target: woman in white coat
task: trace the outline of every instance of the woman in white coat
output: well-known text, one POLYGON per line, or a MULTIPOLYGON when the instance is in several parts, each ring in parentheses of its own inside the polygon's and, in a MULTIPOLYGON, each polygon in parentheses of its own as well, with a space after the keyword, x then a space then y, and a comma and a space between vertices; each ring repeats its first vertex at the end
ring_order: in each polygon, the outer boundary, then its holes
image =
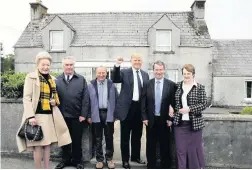
POLYGON ((25 79, 24 88, 23 99, 24 111, 22 120, 21 125, 17 133, 18 133, 25 122, 28 119, 29 124, 33 125, 37 125, 41 126, 43 134, 43 139, 39 141, 28 141, 16 135, 17 143, 19 152, 27 151, 33 151, 33 155, 36 168, 41 169, 42 167, 41 163, 43 158, 44 164, 44 168, 49 168, 50 150, 52 144, 58 144, 58 146, 62 146, 71 143, 71 138, 67 127, 62 115, 57 107, 60 103, 56 89, 56 86, 54 81, 54 77, 50 75, 50 70, 52 59, 49 53, 45 52, 39 52, 36 57, 36 70, 28 74, 25 79))

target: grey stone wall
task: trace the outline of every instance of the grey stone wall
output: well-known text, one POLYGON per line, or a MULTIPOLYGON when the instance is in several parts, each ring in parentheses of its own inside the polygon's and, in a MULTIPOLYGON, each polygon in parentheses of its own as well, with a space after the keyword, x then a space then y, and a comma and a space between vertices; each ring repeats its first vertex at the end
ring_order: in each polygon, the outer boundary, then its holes
POLYGON ((206 126, 203 132, 205 154, 207 165, 211 167, 232 168, 252 168, 252 115, 247 115, 225 114, 206 114, 204 115, 206 122, 206 126))

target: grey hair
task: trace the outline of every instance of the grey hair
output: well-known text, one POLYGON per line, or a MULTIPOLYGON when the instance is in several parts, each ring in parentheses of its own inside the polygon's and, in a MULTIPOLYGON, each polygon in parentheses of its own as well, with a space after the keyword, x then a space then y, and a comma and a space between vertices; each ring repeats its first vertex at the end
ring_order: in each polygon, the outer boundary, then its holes
POLYGON ((106 69, 107 72, 107 67, 102 65, 101 65, 97 67, 96 68, 96 72, 98 68, 102 68, 106 69))
POLYGON ((48 59, 50 62, 51 63, 52 63, 52 59, 51 55, 47 52, 46 51, 42 51, 40 52, 36 55, 35 62, 37 67, 38 65, 40 61, 40 60, 44 59, 48 59))
POLYGON ((68 60, 73 60, 74 63, 74 65, 76 60, 74 56, 67 56, 63 58, 62 61, 62 65, 64 65, 64 61, 70 59, 68 60))
POLYGON ((153 65, 153 71, 156 63, 156 65, 159 65, 161 66, 161 64, 164 68, 165 70, 165 63, 160 60, 158 60, 154 62, 153 65))

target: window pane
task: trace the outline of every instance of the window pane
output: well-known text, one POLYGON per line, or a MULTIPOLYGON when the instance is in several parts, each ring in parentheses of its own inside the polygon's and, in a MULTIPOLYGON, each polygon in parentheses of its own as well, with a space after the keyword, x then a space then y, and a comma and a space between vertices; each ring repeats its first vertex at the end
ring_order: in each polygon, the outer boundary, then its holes
POLYGON ((166 78, 174 82, 177 82, 177 70, 166 70, 165 75, 166 78))
POLYGON ((171 49, 171 31, 159 30, 157 30, 156 35, 156 50, 161 51, 170 51, 171 49))
POLYGON ((63 48, 63 31, 51 31, 51 35, 50 33, 51 38, 50 41, 51 49, 60 50, 64 49, 63 48))
POLYGON ((52 44, 61 44, 63 40, 63 37, 62 32, 56 31, 58 32, 53 32, 52 35, 52 44))
POLYGON ((83 68, 79 67, 76 67, 75 70, 76 72, 83 76, 84 76, 87 81, 88 82, 89 82, 93 79, 92 74, 93 76, 92 72, 92 68, 87 68, 81 67, 83 68))
POLYGON ((251 98, 252 94, 252 81, 250 81, 246 82, 247 86, 246 84, 247 94, 247 98, 251 98))

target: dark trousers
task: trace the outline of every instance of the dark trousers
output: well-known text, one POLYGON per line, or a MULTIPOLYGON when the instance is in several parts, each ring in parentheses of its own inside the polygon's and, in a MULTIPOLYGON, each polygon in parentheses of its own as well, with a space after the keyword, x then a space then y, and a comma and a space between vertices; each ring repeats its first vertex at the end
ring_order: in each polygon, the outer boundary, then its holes
POLYGON ((124 121, 121 121, 121 151, 122 161, 125 162, 129 161, 129 156, 130 158, 129 151, 129 146, 130 134, 131 136, 131 159, 140 159, 141 141, 143 124, 141 119, 141 115, 140 104, 141 103, 132 101, 132 103, 130 109, 126 118, 124 121))
POLYGON ((82 141, 82 137, 84 125, 82 122, 79 122, 79 118, 65 118, 65 121, 69 130, 72 141, 72 143, 68 145, 66 145, 62 147, 63 155, 62 154, 63 162, 69 163, 71 160, 72 158, 72 163, 75 164, 77 164, 81 162, 82 156, 82 146, 81 148, 82 141))
POLYGON ((170 148, 171 140, 170 141, 171 137, 170 127, 168 127, 166 122, 161 120, 161 118, 159 117, 155 117, 154 125, 152 127, 148 127, 147 125, 147 136, 146 153, 147 159, 148 165, 147 163, 147 168, 152 169, 156 169, 156 146, 158 141, 159 143, 160 150, 161 164, 161 168, 167 169, 171 168, 171 161, 172 163, 171 156, 171 152, 170 148))
POLYGON ((100 111, 100 122, 96 123, 93 123, 94 132, 95 136, 96 148, 96 158, 98 162, 103 162, 104 158, 103 151, 102 143, 103 139, 103 133, 104 133, 106 145, 106 152, 105 157, 107 161, 109 161, 113 159, 114 148, 113 143, 114 126, 114 122, 106 122, 107 112, 105 111, 100 111))

